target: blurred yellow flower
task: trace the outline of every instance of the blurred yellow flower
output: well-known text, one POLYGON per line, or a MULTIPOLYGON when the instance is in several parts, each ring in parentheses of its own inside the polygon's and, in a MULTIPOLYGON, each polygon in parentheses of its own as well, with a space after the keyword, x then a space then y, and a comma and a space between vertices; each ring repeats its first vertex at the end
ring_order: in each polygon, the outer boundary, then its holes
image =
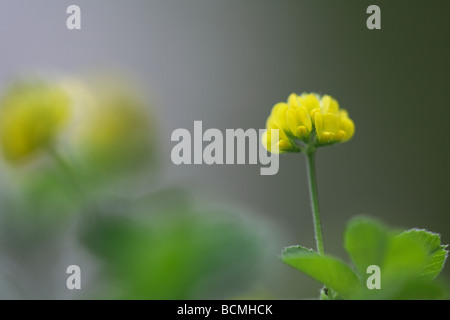
POLYGON ((63 89, 57 85, 43 80, 18 82, 6 91, 0 101, 0 143, 3 154, 10 162, 17 163, 24 161, 41 151, 51 147, 52 143, 57 139, 58 135, 67 122, 70 114, 70 99, 63 89))
POLYGON ((106 76, 100 75, 83 81, 72 80, 65 83, 65 88, 73 96, 77 109, 74 122, 69 135, 69 139, 76 151, 89 165, 108 170, 124 170, 126 166, 132 168, 138 163, 147 163, 155 145, 154 125, 147 105, 134 89, 134 86, 114 75, 106 76))
POLYGON ((266 126, 267 132, 262 138, 262 142, 266 149, 271 151, 271 138, 270 129, 279 129, 279 139, 278 143, 280 152, 297 152, 302 149, 302 145, 296 143, 298 142, 315 147, 348 141, 354 135, 355 127, 353 122, 349 117, 347 112, 339 107, 338 103, 335 99, 328 95, 321 96, 313 93, 304 93, 300 95, 293 93, 288 97, 287 103, 282 102, 275 104, 267 121, 266 126))

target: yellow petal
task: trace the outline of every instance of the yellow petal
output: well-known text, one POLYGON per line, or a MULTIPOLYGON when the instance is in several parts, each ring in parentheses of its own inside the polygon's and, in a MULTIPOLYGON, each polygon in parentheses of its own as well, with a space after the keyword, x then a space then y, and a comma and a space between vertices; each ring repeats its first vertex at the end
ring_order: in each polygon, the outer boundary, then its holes
POLYGON ((335 99, 328 95, 324 95, 321 100, 321 102, 322 112, 327 113, 332 113, 337 115, 339 111, 339 105, 337 101, 335 99))
POLYGON ((276 129, 269 129, 264 132, 264 133, 261 139, 263 145, 266 149, 267 150, 272 153, 281 153, 295 150, 295 148, 287 137, 283 132, 282 130, 276 129), (272 130, 278 130, 279 136, 277 140, 272 141, 272 130), (272 144, 276 144, 278 148, 272 148, 272 144))
POLYGON ((290 108, 294 108, 295 109, 299 107, 300 105, 299 98, 298 100, 298 95, 294 93, 290 94, 292 95, 289 95, 287 102, 290 108))
POLYGON ((342 141, 347 141, 351 139, 353 137, 355 130, 354 122, 351 119, 347 117, 341 117, 339 121, 339 129, 345 132, 345 137, 343 137, 342 141))
POLYGON ((325 144, 331 142, 335 140, 335 134, 331 132, 325 131, 318 135, 318 139, 321 144, 325 144))
POLYGON ((296 130, 296 136, 302 139, 307 139, 309 135, 309 132, 305 126, 299 126, 296 130))
POLYGON ((317 112, 321 113, 321 112, 320 108, 314 108, 314 109, 310 111, 310 115, 311 119, 315 119, 315 115, 317 112))
POLYGON ((279 104, 275 105, 274 109, 276 109, 274 115, 274 122, 282 129, 286 131, 290 131, 287 123, 286 114, 289 108, 289 106, 285 103, 277 103, 279 104))
POLYGON ((292 145, 291 143, 286 140, 282 139, 284 140, 280 140, 278 144, 279 148, 279 149, 281 152, 287 150, 291 149, 292 145))
POLYGON ((299 124, 299 121, 297 117, 297 113, 295 109, 289 109, 286 114, 286 118, 289 129, 291 133, 295 135, 295 133, 296 129, 299 124))
POLYGON ((337 132, 339 128, 339 123, 338 118, 335 114, 331 113, 326 113, 322 115, 322 120, 323 126, 322 130, 325 131, 327 131, 333 133, 337 133, 337 132))
POLYGON ((297 99, 299 99, 300 105, 304 107, 310 112, 314 109, 319 108, 320 108, 320 104, 319 100, 315 94, 303 94, 297 99))
POLYGON ((338 130, 337 134, 336 135, 336 140, 340 141, 344 141, 346 136, 346 132, 342 130, 338 130))
POLYGON ((323 123, 322 116, 321 112, 316 112, 314 115, 314 122, 316 130, 316 131, 318 135, 323 132, 323 123))
POLYGON ((266 122, 266 127, 267 129, 271 129, 274 125, 274 116, 273 115, 269 116, 269 117, 266 122))
POLYGON ((346 117, 348 118, 349 116, 347 110, 343 109, 340 109, 339 112, 339 117, 341 118, 346 117))
POLYGON ((299 138, 307 138, 312 128, 312 124, 311 119, 306 108, 301 106, 296 109, 289 109, 286 116, 289 129, 291 133, 295 136, 299 138), (299 132, 298 129, 299 126, 303 127, 304 131, 299 132))
POLYGON ((285 108, 287 106, 288 108, 288 105, 286 103, 282 102, 278 103, 276 103, 273 107, 271 111, 271 115, 276 115, 279 109, 281 108, 285 108))
POLYGON ((299 107, 297 110, 298 119, 300 120, 300 124, 304 126, 307 130, 308 134, 312 129, 312 123, 311 118, 309 114, 307 109, 303 107, 299 107))
POLYGON ((319 143, 323 144, 331 142, 335 140, 339 127, 339 120, 337 116, 331 113, 327 113, 323 114, 318 111, 315 115, 315 123, 317 135, 319 143))

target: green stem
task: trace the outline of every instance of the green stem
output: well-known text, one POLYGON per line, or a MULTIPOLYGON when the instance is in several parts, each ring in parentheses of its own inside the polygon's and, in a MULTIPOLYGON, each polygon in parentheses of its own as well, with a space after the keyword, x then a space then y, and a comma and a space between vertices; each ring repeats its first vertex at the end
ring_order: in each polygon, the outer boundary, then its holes
POLYGON ((95 223, 98 218, 99 213, 99 209, 96 205, 92 200, 90 196, 85 190, 76 172, 71 165, 53 146, 49 146, 47 150, 50 155, 66 177, 70 182, 70 188, 67 188, 68 186, 66 182, 62 181, 63 187, 65 187, 69 197, 70 197, 76 206, 80 206, 80 213, 86 213, 89 220, 84 220, 91 225, 95 223))
POLYGON ((70 180, 72 182, 73 186, 80 195, 83 195, 82 188, 79 182, 77 177, 74 173, 71 167, 67 162, 53 147, 49 147, 48 150, 49 153, 53 159, 59 167, 70 180))
MULTIPOLYGON (((77 204, 80 199, 84 204, 90 204, 89 198, 83 188, 76 174, 71 166, 60 154, 56 149, 50 146, 47 150, 55 162, 59 167, 71 183, 70 184, 71 189, 67 191, 72 198, 77 204), (72 197, 74 193, 78 198, 77 200, 72 197)), ((67 188, 67 184, 63 182, 64 186, 67 188)))
POLYGON ((309 181, 310 197, 311 201, 311 205, 313 216, 314 225, 317 250, 319 254, 324 255, 324 248, 322 235, 321 224, 319 213, 319 205, 318 196, 316 175, 315 164, 315 150, 311 150, 306 152, 307 164, 307 169, 309 181))

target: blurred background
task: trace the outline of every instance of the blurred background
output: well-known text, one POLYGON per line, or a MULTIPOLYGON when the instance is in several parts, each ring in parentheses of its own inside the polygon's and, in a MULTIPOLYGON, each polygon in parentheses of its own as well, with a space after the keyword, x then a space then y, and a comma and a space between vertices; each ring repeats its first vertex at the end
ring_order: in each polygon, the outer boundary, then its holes
MULTIPOLYGON (((368 214, 398 228, 421 227, 442 234, 442 243, 450 243, 450 173, 448 144, 450 49, 448 41, 450 5, 447 1, 376 1, 381 10, 381 30, 366 29, 366 9, 373 2, 360 0, 332 1, 189 0, 75 1, 81 8, 81 30, 71 31, 66 28, 66 9, 74 1, 2 1, 0 5, 1 41, 0 87, 5 118, 10 116, 26 127, 31 119, 46 119, 48 112, 26 116, 13 113, 26 101, 63 100, 69 107, 67 120, 58 112, 42 128, 18 134, 42 134, 43 138, 32 143, 28 157, 2 157, 0 175, 0 298, 246 298, 301 299, 318 297, 319 284, 278 261, 282 246, 296 244, 315 247, 304 160, 300 154, 281 155, 278 175, 260 177, 258 165, 173 165, 170 158, 172 130, 183 127, 192 132, 194 120, 203 120, 203 129, 263 128, 272 106, 294 92, 311 91, 333 95, 356 123, 356 134, 349 143, 320 149, 316 157, 325 251, 348 260, 341 243, 346 222, 355 215, 368 214), (67 291, 65 270, 70 263, 82 267, 82 290, 67 291)), ((12 131, 3 130, 3 145, 14 144, 12 131)), ((444 267, 443 276, 450 276, 449 267, 444 267)))

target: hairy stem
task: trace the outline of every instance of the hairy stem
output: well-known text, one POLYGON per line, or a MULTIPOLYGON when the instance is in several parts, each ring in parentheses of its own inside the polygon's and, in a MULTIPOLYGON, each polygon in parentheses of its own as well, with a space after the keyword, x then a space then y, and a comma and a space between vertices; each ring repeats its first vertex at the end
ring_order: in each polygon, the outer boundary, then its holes
POLYGON ((311 205, 313 216, 314 225, 317 250, 319 254, 324 255, 324 248, 322 234, 321 224, 319 210, 319 205, 318 196, 316 175, 315 164, 315 150, 310 150, 312 151, 306 152, 307 164, 307 168, 309 183, 310 197, 311 201, 311 205))

